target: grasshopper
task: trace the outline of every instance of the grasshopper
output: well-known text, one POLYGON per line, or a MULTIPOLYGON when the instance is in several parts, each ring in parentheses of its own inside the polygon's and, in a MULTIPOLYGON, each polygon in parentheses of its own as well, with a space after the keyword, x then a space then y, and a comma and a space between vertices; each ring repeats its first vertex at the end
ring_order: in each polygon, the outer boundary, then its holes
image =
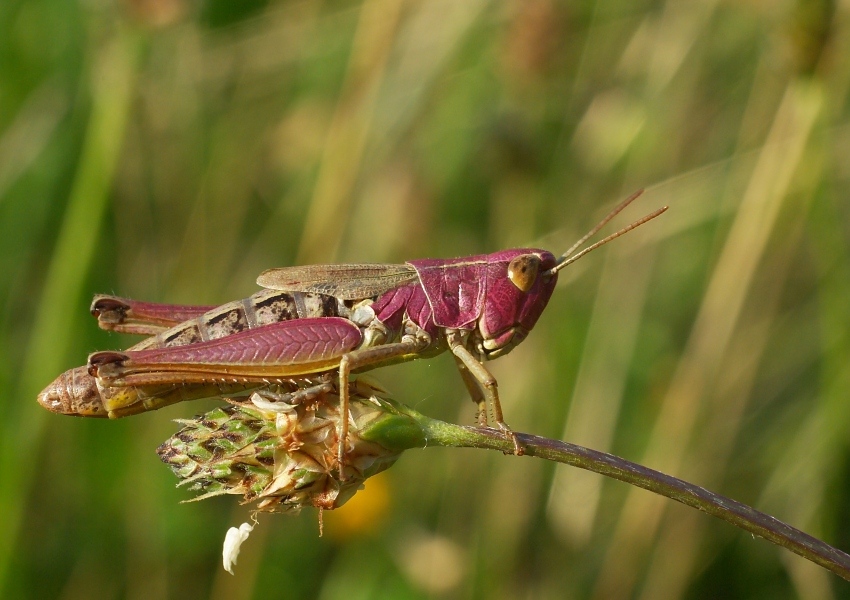
MULTIPOLYGON (((123 352, 95 352, 89 356, 87 365, 64 373, 39 395, 38 401, 49 410, 71 415, 121 417, 193 398, 236 395, 260 388, 274 399, 296 403, 332 388, 331 374, 337 372, 341 414, 348 414, 350 374, 450 351, 469 393, 478 406, 478 424, 488 426, 488 412, 494 424, 512 441, 516 455, 523 449, 503 418, 496 380, 482 363, 508 353, 525 338, 537 321, 554 290, 560 270, 596 248, 658 216, 668 208, 663 207, 582 250, 577 249, 642 193, 642 189, 621 203, 559 258, 542 249, 522 248, 456 259, 420 259, 401 264, 349 264, 298 266, 263 271, 256 282, 265 289, 248 298, 217 307, 168 305, 138 302, 110 296, 96 296, 91 309, 103 329, 152 336, 123 352)), ((341 469, 349 420, 340 422, 338 459, 341 469)))

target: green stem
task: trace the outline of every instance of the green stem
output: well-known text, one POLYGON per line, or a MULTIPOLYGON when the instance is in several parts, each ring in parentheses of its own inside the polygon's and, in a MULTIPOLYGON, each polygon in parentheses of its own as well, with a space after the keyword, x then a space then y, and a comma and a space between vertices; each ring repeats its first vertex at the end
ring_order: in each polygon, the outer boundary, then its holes
MULTIPOLYGON (((831 571, 846 580, 850 581, 850 555, 749 506, 690 483, 609 454, 592 450, 573 444, 517 432, 517 437, 525 448, 525 455, 563 463, 607 476, 667 497, 702 511, 785 548, 831 571)), ((513 443, 496 430, 455 425, 434 420, 408 409, 406 413, 417 421, 425 433, 428 445, 491 449, 513 454, 513 443)))

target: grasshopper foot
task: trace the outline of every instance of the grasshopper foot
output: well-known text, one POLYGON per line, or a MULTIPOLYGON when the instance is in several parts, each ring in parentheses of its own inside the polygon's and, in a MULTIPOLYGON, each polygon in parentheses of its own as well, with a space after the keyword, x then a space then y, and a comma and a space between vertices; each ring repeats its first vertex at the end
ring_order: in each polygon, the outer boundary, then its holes
POLYGON ((515 434, 505 422, 497 422, 498 428, 513 445, 514 447, 514 455, 521 456, 525 454, 525 447, 519 440, 515 434))

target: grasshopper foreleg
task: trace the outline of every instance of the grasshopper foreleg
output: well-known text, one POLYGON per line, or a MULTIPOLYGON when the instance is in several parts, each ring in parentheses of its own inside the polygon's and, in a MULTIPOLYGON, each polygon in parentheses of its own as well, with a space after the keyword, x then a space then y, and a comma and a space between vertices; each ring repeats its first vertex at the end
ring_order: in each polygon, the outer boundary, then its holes
POLYGON ((459 363, 459 371, 473 400, 479 405, 479 411, 478 420, 481 425, 483 415, 484 426, 487 424, 486 410, 488 403, 492 414, 494 422, 512 443, 514 447, 514 454, 519 456, 524 454, 524 449, 514 433, 504 421, 498 394, 498 385, 496 379, 482 363, 478 361, 464 345, 461 332, 457 330, 451 330, 447 332, 446 339, 450 349, 459 363), (475 387, 477 391, 472 392, 475 387))

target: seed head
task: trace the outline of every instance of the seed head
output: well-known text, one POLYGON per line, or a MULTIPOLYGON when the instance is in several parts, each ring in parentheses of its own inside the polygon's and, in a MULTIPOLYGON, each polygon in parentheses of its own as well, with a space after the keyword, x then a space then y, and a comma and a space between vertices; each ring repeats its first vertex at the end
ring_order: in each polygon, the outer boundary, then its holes
POLYGON ((395 410, 395 404, 374 394, 366 395, 353 386, 349 410, 349 429, 344 462, 344 480, 340 480, 337 453, 340 412, 338 395, 323 394, 314 402, 293 405, 282 402, 272 402, 260 392, 252 395, 249 401, 217 408, 194 419, 179 421, 184 427, 157 449, 161 458, 181 480, 180 484, 202 492, 195 500, 226 494, 243 495, 243 503, 256 502, 256 510, 268 512, 297 512, 306 505, 330 510, 340 507, 361 487, 367 478, 392 466, 404 449, 425 443, 421 431, 410 417, 395 410))

